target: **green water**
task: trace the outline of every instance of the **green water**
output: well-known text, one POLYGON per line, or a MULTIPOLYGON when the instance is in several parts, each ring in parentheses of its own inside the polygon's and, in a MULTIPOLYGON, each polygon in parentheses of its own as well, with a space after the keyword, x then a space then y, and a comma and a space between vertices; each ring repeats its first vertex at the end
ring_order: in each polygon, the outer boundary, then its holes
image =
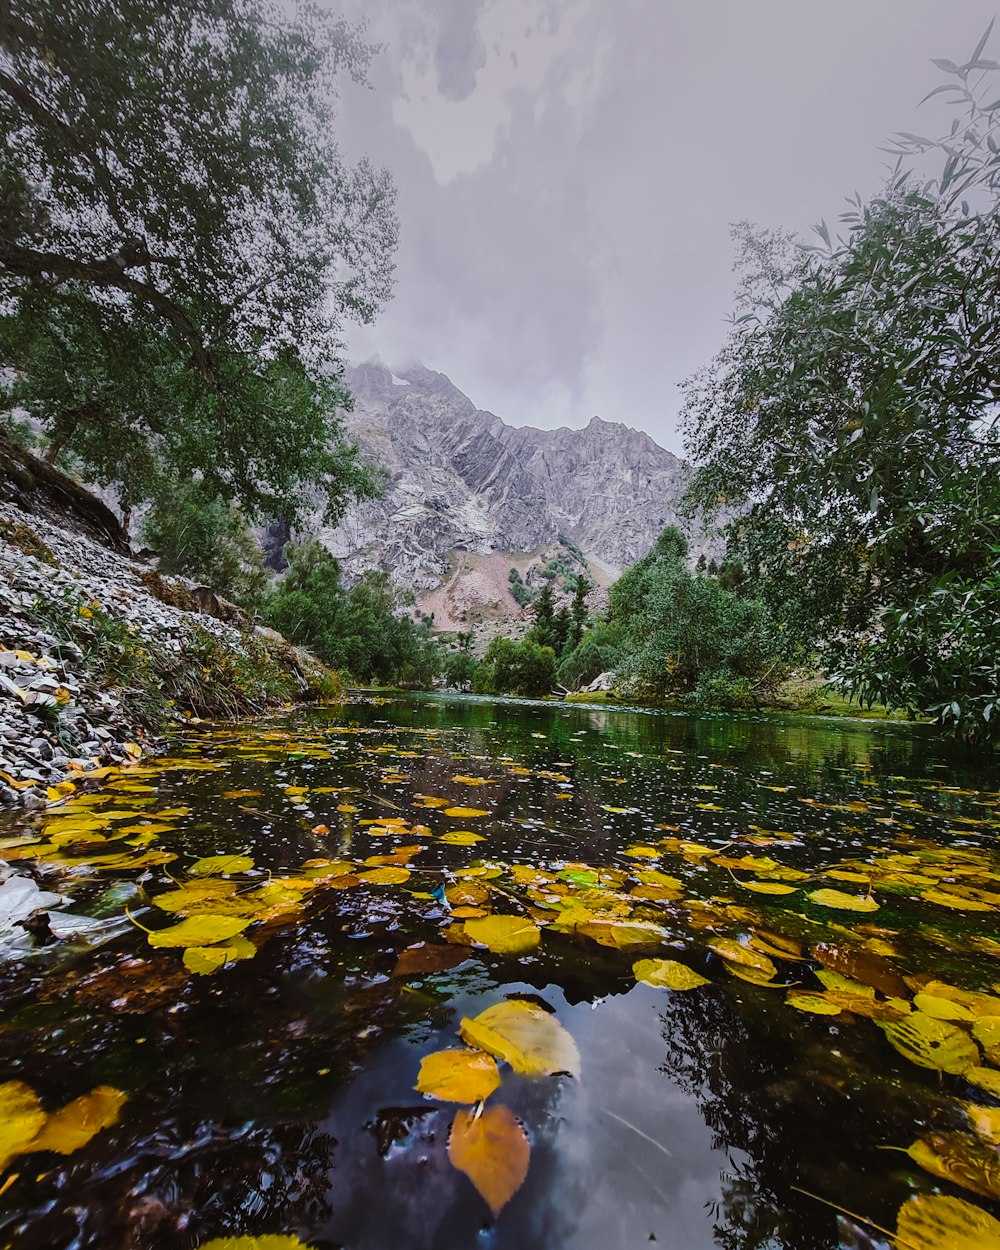
POLYGON ((64 1156, 47 1149, 11 1152, 0 1202, 0 1244, 12 1248, 193 1248, 219 1237, 290 1235, 315 1248, 615 1250, 652 1245, 680 1250, 821 1250, 887 1246, 899 1212, 915 1195, 946 1195, 997 1218, 996 1116, 975 1127, 965 1104, 1000 1109, 967 1061, 942 1072, 889 1041, 902 1016, 928 1020, 980 1070, 1000 1067, 989 1024, 1000 981, 997 767, 947 755, 926 727, 754 717, 691 717, 557 705, 416 697, 356 702, 254 725, 193 728, 168 760, 143 762, 78 803, 84 789, 23 827, 4 828, 12 864, 71 897, 75 911, 108 915, 110 940, 56 943, 1 965, 0 1082, 23 1081, 49 1113, 103 1085, 127 1095, 119 1119, 64 1156), (579 1056, 578 1075, 525 1076, 500 1063, 501 1084, 485 1105, 513 1111, 529 1155, 524 1179, 495 1218, 472 1180, 452 1164, 448 1141, 459 1106, 415 1091, 423 1056, 460 1045, 460 1022, 513 997, 545 1009, 570 1036, 579 1056), (154 948, 146 936, 183 920, 152 902, 189 881, 198 859, 226 853, 251 858, 230 881, 251 955, 201 975, 184 965, 184 947, 154 948), (480 913, 515 916, 539 930, 538 944, 516 955, 493 952, 473 939, 476 915, 454 917, 457 887, 474 885, 480 913), (636 981, 634 963, 669 958, 707 979, 699 988, 675 991, 636 981), (923 1136, 947 1163, 942 1177, 902 1152, 923 1136), (364 877, 405 846, 400 881, 364 877), (833 889, 867 910, 825 905, 809 895, 833 889), (795 994, 820 997, 822 1014, 794 1007, 795 994), (635 876, 653 871, 676 880, 675 889, 635 876))

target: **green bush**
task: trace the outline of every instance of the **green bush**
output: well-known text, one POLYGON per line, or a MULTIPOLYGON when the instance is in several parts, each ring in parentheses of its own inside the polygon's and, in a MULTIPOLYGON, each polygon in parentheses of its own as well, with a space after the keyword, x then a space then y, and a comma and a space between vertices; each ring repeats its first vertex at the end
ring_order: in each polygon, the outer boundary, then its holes
POLYGON ((475 672, 473 689, 478 693, 495 694, 510 694, 528 697, 538 697, 551 693, 555 684, 555 654, 551 647, 542 646, 528 639, 520 644, 499 636, 492 640, 482 661, 475 672))

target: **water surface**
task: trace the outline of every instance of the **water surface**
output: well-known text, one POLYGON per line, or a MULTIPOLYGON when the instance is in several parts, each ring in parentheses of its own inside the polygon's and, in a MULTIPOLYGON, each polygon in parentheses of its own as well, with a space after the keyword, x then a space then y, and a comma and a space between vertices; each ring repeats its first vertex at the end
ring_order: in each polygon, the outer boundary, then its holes
POLYGON ((415 697, 356 702, 246 726, 194 726, 169 760, 140 761, 89 795, 84 785, 23 828, 7 827, 3 856, 72 899, 73 911, 106 918, 101 932, 13 958, 1 967, 0 1081, 25 1083, 49 1112, 106 1085, 127 1095, 118 1120, 66 1155, 43 1149, 14 1152, 0 1181, 0 1242, 12 1248, 194 1248, 220 1236, 288 1234, 319 1250, 618 1249, 654 1245, 680 1250, 821 1250, 887 1246, 900 1209, 916 1195, 945 1195, 1000 1217, 995 1159, 1000 1103, 981 1071, 1000 1068, 1000 967, 997 770, 946 754, 926 727, 786 718, 660 715, 573 706, 415 697), (460 1022, 514 998, 551 1012, 579 1051, 579 1075, 523 1076, 501 1062, 502 1083, 486 1102, 514 1112, 531 1152, 525 1179, 497 1216, 449 1157, 449 1134, 459 1106, 415 1091, 423 1056, 461 1045, 460 1022), (213 912, 247 919, 231 959, 151 946, 148 935, 184 920, 154 902, 192 881, 220 882, 213 912), (470 935, 482 915, 513 915, 539 927, 538 945, 516 954, 493 952, 470 935), (633 964, 669 958, 707 979, 698 989, 673 990, 637 981, 633 964), (946 1060, 930 1059, 892 1031, 902 1018, 933 1021, 945 1042, 946 1060), (228 876, 198 862, 214 855, 246 856, 228 876), (930 1141, 931 1165, 900 1152, 930 1141))

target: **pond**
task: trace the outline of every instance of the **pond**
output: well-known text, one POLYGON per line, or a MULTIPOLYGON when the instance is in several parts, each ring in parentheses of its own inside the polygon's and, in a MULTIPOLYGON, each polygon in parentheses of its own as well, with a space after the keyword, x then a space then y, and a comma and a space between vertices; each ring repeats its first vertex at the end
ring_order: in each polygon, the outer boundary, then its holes
POLYGON ((651 1245, 680 1250, 950 1249, 1000 1246, 1000 872, 996 763, 949 757, 925 726, 745 716, 699 717, 468 698, 359 699, 242 726, 193 725, 169 758, 149 758, 57 797, 44 812, 3 827, 0 856, 67 902, 48 902, 51 928, 7 929, 0 1024, 0 1243, 12 1250, 169 1250, 206 1245, 414 1250, 616 1250, 651 1245))

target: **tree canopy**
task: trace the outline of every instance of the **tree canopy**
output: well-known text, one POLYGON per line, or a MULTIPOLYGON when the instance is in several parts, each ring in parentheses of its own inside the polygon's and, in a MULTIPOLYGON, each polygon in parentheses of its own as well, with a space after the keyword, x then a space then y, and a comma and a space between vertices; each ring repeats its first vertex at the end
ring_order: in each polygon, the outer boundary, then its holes
POLYGON ((934 91, 955 104, 953 124, 942 141, 901 135, 896 146, 900 164, 879 196, 851 202, 838 237, 820 225, 820 246, 806 248, 783 235, 740 228, 744 279, 730 336, 718 359, 688 383, 685 419, 688 450, 699 468, 689 496, 697 506, 727 515, 730 553, 787 628, 843 685, 863 699, 931 714, 969 740, 996 735, 1000 708, 1000 302, 994 269, 1000 220, 1000 100, 994 100, 996 63, 982 58, 989 30, 966 63, 937 62, 950 80, 934 91), (927 178, 927 161, 940 157, 936 176, 927 178))
POLYGON ((11 0, 0 12, 0 307, 0 363, 16 373, 8 404, 26 406, 46 430, 53 455, 69 448, 101 481, 145 498, 158 463, 182 474, 196 471, 253 512, 295 512, 317 485, 335 513, 347 495, 371 493, 377 483, 344 436, 335 411, 350 400, 338 381, 339 336, 345 316, 368 320, 389 294, 397 226, 392 182, 386 173, 345 162, 332 139, 336 76, 363 77, 371 50, 357 31, 317 6, 297 6, 295 18, 272 0, 69 0, 57 5, 11 0))

